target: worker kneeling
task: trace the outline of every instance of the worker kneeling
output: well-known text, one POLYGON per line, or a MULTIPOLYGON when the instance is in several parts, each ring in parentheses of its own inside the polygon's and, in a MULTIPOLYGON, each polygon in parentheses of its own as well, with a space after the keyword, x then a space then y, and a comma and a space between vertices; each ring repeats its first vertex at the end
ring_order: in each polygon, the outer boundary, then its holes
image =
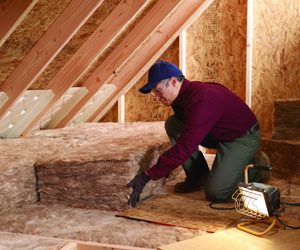
POLYGON ((186 175, 185 181, 176 184, 174 188, 175 192, 183 193, 192 192, 204 186, 207 200, 218 202, 227 202, 236 189, 238 183, 243 180, 243 171, 246 165, 252 162, 260 144, 260 134, 258 122, 253 112, 238 96, 221 84, 187 80, 179 68, 174 64, 163 61, 159 61, 150 68, 148 75, 148 83, 138 90, 144 94, 151 93, 155 99, 167 106, 171 106, 175 113, 165 121, 165 128, 173 146, 159 157, 157 163, 146 171, 136 175, 127 186, 133 189, 128 202, 133 207, 137 204, 141 192, 149 180, 157 180, 168 175, 174 169, 182 165, 186 175), (202 152, 198 149, 199 145, 218 150, 210 172, 202 152))

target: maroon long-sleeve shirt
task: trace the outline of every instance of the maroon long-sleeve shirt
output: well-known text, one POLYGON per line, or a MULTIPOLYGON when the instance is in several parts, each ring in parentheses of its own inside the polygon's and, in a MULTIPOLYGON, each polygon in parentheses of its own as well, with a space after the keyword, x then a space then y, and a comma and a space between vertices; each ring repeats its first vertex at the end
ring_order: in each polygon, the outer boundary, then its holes
POLYGON ((189 81, 185 79, 177 97, 171 105, 177 118, 185 124, 182 132, 175 145, 160 156, 156 164, 146 171, 152 180, 156 180, 165 176, 171 171, 186 161, 197 148, 208 134, 216 140, 220 142, 233 140, 245 134, 257 121, 256 117, 248 106, 236 95, 222 85, 217 83, 195 82, 189 81))

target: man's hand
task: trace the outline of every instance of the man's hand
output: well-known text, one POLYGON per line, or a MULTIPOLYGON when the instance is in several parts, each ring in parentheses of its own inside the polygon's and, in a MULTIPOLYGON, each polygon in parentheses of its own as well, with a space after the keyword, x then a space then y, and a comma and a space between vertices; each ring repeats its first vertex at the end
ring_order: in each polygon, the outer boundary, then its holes
POLYGON ((128 204, 132 206, 134 208, 139 200, 140 195, 144 187, 151 178, 143 172, 141 173, 136 175, 127 185, 128 188, 132 187, 133 190, 128 201, 128 204))

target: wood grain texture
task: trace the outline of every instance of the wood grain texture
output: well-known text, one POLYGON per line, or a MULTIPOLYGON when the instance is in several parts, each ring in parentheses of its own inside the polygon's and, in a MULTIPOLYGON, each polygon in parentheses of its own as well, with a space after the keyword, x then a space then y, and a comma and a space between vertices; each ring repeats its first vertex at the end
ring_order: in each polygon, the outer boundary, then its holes
POLYGON ((274 101, 276 99, 284 99, 299 98, 300 94, 300 51, 299 47, 300 27, 300 5, 298 0, 277 1, 267 0, 254 1, 254 22, 253 33, 254 37, 253 46, 253 66, 252 97, 252 108, 255 112, 259 120, 263 136, 270 137, 272 132, 274 101))
POLYGON ((112 12, 97 28, 90 36, 88 39, 50 81, 47 88, 52 90, 55 94, 54 98, 51 100, 45 108, 40 110, 39 114, 35 118, 29 125, 23 133, 26 135, 36 124, 42 117, 55 103, 76 81, 96 59, 99 55, 111 41, 124 27, 142 6, 145 2, 141 0, 137 1, 125 1, 120 3, 112 12))
MULTIPOLYGON (((118 216, 157 223, 171 226, 175 226, 206 231, 212 233, 224 229, 241 217, 235 210, 225 211, 219 210, 215 210, 209 207, 210 202, 205 199, 204 190, 200 192, 185 194, 170 194, 163 196, 148 199, 135 208, 127 210, 118 214, 118 216), (164 210, 164 213, 160 212, 164 210)), ((223 205, 222 207, 234 207, 233 203, 223 205)))
POLYGON ((74 243, 70 243, 61 249, 62 250, 154 250, 156 249, 144 248, 140 248, 127 246, 108 244, 103 244, 88 242, 72 242, 74 243))
POLYGON ((58 126, 58 127, 62 127, 66 125, 76 114, 92 97, 99 88, 111 78, 113 77, 115 73, 137 49, 153 32, 164 20, 170 13, 182 0, 163 1, 159 0, 147 13, 140 21, 121 42, 113 51, 85 82, 82 86, 86 87, 89 91, 89 92, 73 110, 66 115, 66 116, 58 126))
POLYGON ((50 82, 63 67, 72 57, 89 38, 104 21, 111 13, 121 0, 110 0, 108 1, 104 1, 91 16, 74 35, 72 38, 63 48, 48 66, 33 83, 30 87, 30 89, 44 89, 48 87, 50 82))
POLYGON ((2 1, 0 4, 0 48, 2 45, 18 25, 18 24, 22 22, 22 21, 28 13, 37 2, 37 0, 25 0, 21 1, 15 0, 12 0, 8 1, 2 1))
POLYGON ((221 83, 237 94, 240 98, 245 99, 245 85, 246 77, 245 73, 246 67, 246 32, 247 10, 247 1, 243 0, 226 1, 222 0, 215 0, 208 8, 191 26, 186 32, 187 40, 187 56, 186 60, 187 66, 187 70, 186 74, 188 79, 192 80, 207 81, 211 82, 213 81, 221 83))
POLYGON ((108 103, 109 104, 116 96, 120 95, 123 88, 136 82, 138 79, 137 75, 142 76, 151 66, 173 42, 179 35, 180 31, 188 27, 208 6, 211 1, 191 1, 187 2, 183 1, 173 12, 159 27, 142 45, 127 62, 123 65, 121 69, 117 71, 115 75, 111 81, 117 86, 119 91, 116 95, 112 95, 104 104, 100 106, 94 114, 90 117, 88 121, 93 121, 97 120, 99 115, 108 103))
POLYGON ((296 140, 300 141, 300 99, 288 99, 284 100, 274 100, 273 126, 272 139, 281 140, 296 140))
POLYGON ((28 14, 23 21, 15 30, 10 36, 7 40, 0 48, 0 84, 2 84, 5 80, 14 70, 26 55, 34 46, 37 42, 60 14, 64 10, 71 0, 59 0, 55 1, 39 1, 28 14))
MULTIPOLYGON (((233 229, 225 230, 217 233, 205 236, 197 237, 193 239, 180 242, 164 246, 157 248, 160 250, 198 250, 200 245, 202 249, 211 249, 220 250, 237 248, 239 249, 252 250, 254 246, 258 250, 273 250, 292 249, 296 249, 300 242, 299 237, 299 233, 297 230, 293 230, 273 229, 271 234, 264 237, 258 237, 244 232, 235 228, 233 229)), ((255 230, 262 230, 265 224, 261 224, 261 228, 255 230)))
POLYGON ((84 1, 78 0, 72 0, 72 2, 66 7, 62 13, 54 22, 37 43, 24 58, 22 61, 12 73, 4 82, 0 87, 1 91, 3 91, 9 96, 9 100, 0 108, 0 115, 3 115, 15 101, 33 82, 46 67, 62 48, 71 38, 74 34, 89 17, 101 3, 103 0, 84 1))

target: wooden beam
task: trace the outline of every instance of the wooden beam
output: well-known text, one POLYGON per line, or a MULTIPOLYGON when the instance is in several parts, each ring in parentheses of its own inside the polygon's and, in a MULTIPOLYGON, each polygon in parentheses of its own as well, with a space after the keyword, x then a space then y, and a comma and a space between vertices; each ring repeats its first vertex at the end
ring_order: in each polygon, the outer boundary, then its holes
POLYGON ((247 36, 246 63, 246 101, 247 105, 251 108, 252 102, 251 98, 252 94, 252 72, 253 52, 253 0, 248 0, 247 5, 247 36))
POLYGON ((9 97, 8 101, 0 108, 0 116, 1 118, 18 97, 22 95, 26 90, 48 65, 71 38, 100 5, 103 0, 92 0, 88 1, 82 0, 72 0, 69 4, 40 39, 24 58, 21 62, 8 77, 0 87, 0 91, 4 91, 9 97))
POLYGON ((163 0, 159 0, 147 13, 140 21, 122 41, 112 52, 106 59, 83 84, 89 91, 89 92, 78 104, 70 113, 66 114, 66 116, 58 126, 59 127, 64 127, 76 114, 92 97, 97 90, 110 79, 112 79, 115 73, 142 44, 149 36, 152 36, 153 31, 167 18, 180 2, 184 2, 184 0, 171 0, 167 1, 163 0))
POLYGON ((25 17, 37 2, 38 0, 11 0, 7 1, 1 1, 0 6, 0 48, 6 40, 15 29, 23 20, 25 17))
MULTIPOLYGON (((182 30, 186 29, 190 24, 204 12, 213 1, 213 0, 191 0, 187 1, 183 1, 174 11, 152 35, 143 45, 143 47, 138 50, 119 71, 115 73, 115 77, 113 81, 119 91, 115 93, 118 95, 123 94, 121 91, 127 84, 133 85, 150 67, 178 36, 182 30)), ((96 111, 88 120, 88 122, 94 121, 99 118, 99 112, 102 116, 102 110, 114 100, 115 96, 111 96, 103 105, 99 107, 96 111)))
POLYGON ((39 114, 35 118, 23 132, 23 135, 28 134, 35 125, 39 122, 42 117, 55 103, 74 83, 85 71, 98 57, 101 53, 120 32, 131 19, 134 16, 140 11, 145 4, 145 0, 130 0, 126 1, 122 1, 112 12, 99 26, 89 38, 64 66, 48 84, 48 88, 52 90, 55 94, 55 96, 45 108, 41 110, 39 114))
POLYGON ((186 30, 182 30, 184 31, 180 32, 179 39, 179 66, 184 75, 186 75, 186 30))
POLYGON ((118 123, 124 123, 125 121, 125 95, 123 94, 119 96, 118 97, 118 123))
POLYGON ((107 244, 92 242, 76 241, 78 242, 73 242, 69 243, 62 248, 60 249, 63 250, 155 250, 155 249, 135 247, 122 245, 107 244))

